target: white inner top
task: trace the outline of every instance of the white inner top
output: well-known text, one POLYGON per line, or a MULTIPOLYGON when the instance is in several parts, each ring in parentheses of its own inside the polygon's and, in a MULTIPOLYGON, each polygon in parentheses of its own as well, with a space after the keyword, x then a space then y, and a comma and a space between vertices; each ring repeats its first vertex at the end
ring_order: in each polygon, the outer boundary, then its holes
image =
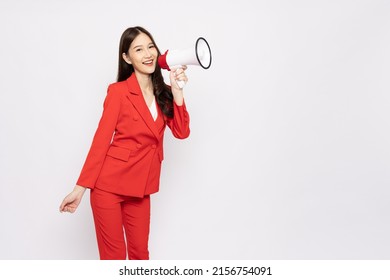
POLYGON ((152 102, 150 106, 149 105, 149 109, 154 121, 157 119, 158 114, 155 100, 155 97, 154 97, 152 102))

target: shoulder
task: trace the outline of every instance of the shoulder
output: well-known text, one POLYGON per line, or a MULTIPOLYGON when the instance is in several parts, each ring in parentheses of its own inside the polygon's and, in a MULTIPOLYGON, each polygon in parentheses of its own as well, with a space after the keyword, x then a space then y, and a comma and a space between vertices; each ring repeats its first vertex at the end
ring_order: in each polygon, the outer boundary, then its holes
POLYGON ((123 96, 126 94, 126 88, 124 82, 114 82, 116 83, 109 84, 107 90, 107 94, 104 102, 105 106, 108 106, 110 104, 120 104, 123 96))
POLYGON ((125 93, 126 95, 127 89, 126 82, 124 81, 120 82, 116 82, 111 84, 110 83, 107 89, 107 97, 114 98, 121 98, 125 93))
POLYGON ((121 92, 126 90, 127 88, 126 81, 120 81, 122 82, 117 82, 109 84, 108 88, 108 92, 121 92))

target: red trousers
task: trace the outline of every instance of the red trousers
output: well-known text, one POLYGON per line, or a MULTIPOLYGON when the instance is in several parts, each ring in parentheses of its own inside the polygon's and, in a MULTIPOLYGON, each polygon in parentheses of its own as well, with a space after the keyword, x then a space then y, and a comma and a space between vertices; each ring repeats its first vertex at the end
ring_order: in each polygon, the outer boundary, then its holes
POLYGON ((94 188, 91 192, 90 196, 98 244, 100 259, 105 260, 126 259, 126 250, 128 259, 136 259, 145 260, 149 259, 148 242, 149 237, 150 215, 150 197, 138 198, 126 196, 118 195, 94 188))

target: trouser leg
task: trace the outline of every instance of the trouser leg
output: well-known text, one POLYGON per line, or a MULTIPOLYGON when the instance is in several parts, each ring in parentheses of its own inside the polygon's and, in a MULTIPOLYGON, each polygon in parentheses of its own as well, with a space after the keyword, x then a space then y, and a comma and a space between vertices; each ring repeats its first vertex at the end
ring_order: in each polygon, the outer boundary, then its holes
POLYGON ((122 204, 122 210, 123 224, 125 229, 127 245, 128 257, 129 259, 148 260, 149 258, 148 243, 149 238, 150 218, 150 196, 146 196, 143 198, 129 198, 125 200, 122 204))
POLYGON ((122 209, 121 204, 122 200, 121 196, 100 190, 96 188, 92 190, 90 195, 96 232, 97 239, 100 257, 101 260, 108 259, 112 260, 117 259, 126 259, 126 247, 124 237, 122 219, 122 209))

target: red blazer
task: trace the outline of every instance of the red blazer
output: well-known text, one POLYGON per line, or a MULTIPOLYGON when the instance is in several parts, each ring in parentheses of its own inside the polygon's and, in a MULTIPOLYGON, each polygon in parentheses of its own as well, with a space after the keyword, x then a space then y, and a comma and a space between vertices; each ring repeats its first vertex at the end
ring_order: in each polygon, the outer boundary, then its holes
POLYGON ((174 103, 174 116, 171 120, 165 117, 158 105, 158 118, 154 121, 148 108, 137 80, 134 73, 125 81, 114 83, 109 86, 107 95, 104 104, 104 109, 89 152, 77 183, 81 186, 93 189, 94 187, 118 194, 137 197, 158 192, 161 166, 164 157, 163 150, 163 136, 167 124, 176 138, 183 139, 189 136, 189 116, 185 104, 179 106, 174 103))

